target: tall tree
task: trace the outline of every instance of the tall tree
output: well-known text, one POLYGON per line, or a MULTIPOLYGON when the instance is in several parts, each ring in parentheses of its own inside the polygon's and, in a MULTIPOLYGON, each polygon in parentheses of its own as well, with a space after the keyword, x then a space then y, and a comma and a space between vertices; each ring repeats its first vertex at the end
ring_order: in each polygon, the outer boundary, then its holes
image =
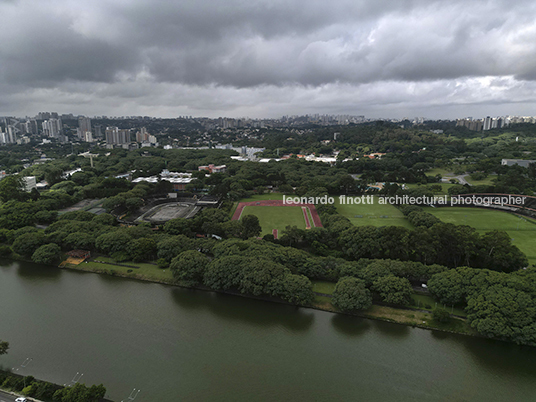
POLYGON ((21 201, 25 198, 25 194, 23 190, 23 184, 22 180, 17 176, 9 176, 0 181, 0 200, 3 202, 7 202, 13 200, 21 201))
POLYGON ((262 230, 259 221, 258 217, 254 215, 247 215, 241 218, 242 227, 242 231, 241 236, 243 239, 247 239, 251 237, 255 237, 259 236, 262 230))
POLYGON ((373 290, 379 293, 380 296, 384 302, 394 304, 405 305, 410 303, 413 290, 408 279, 404 278, 400 278, 393 275, 390 275, 376 279, 373 285, 373 290))
POLYGON ((351 277, 343 277, 337 283, 333 295, 332 301, 336 307, 343 311, 350 311, 366 309, 370 307, 372 303, 372 297, 370 291, 365 286, 365 282, 359 279, 351 277))
POLYGON ((208 257, 198 251, 193 250, 189 250, 183 252, 173 259, 170 266, 175 279, 186 282, 191 285, 196 285, 202 282, 208 265, 210 261, 209 261, 208 257))

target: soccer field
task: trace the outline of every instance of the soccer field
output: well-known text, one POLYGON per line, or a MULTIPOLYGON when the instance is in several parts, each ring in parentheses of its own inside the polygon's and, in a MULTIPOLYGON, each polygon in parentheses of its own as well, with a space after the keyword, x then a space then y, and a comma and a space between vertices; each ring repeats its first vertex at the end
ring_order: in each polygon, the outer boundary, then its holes
POLYGON ((339 204, 339 197, 335 197, 335 206, 340 214, 348 218, 353 225, 360 226, 371 225, 376 227, 387 226, 403 226, 410 229, 413 227, 398 208, 388 204, 378 204, 379 197, 373 197, 373 203, 369 204, 339 204))
POLYGON ((436 208, 426 207, 424 210, 436 216, 445 223, 451 223, 459 225, 467 225, 475 228, 481 234, 488 231, 495 230, 502 230, 507 232, 512 239, 513 244, 526 254, 529 259, 529 263, 536 264, 536 222, 528 218, 521 217, 510 213, 488 209, 479 208, 451 207, 436 208))
POLYGON ((245 206, 243 212, 242 210, 241 218, 246 215, 254 215, 258 217, 262 230, 261 236, 268 234, 272 234, 273 229, 277 229, 280 235, 286 226, 295 226, 301 229, 305 229, 305 223, 304 214, 301 207, 285 206, 245 206))

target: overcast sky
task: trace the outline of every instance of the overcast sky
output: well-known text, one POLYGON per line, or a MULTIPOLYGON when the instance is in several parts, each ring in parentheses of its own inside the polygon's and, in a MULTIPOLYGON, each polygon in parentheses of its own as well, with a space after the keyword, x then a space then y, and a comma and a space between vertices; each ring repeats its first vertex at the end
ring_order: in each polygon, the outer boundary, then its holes
POLYGON ((311 113, 345 114, 395 118, 423 116, 432 118, 481 117, 488 115, 536 115, 536 1, 470 0, 299 0, 219 0, 143 0, 0 0, 0 115, 34 115, 40 111, 94 115, 146 115, 158 117, 194 116, 265 117, 311 113))

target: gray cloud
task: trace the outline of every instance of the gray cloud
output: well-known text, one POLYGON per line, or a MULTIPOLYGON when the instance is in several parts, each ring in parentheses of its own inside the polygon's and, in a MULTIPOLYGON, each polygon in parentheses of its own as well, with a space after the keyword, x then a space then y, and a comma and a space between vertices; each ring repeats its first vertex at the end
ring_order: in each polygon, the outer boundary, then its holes
POLYGON ((204 0, 173 3, 162 0, 121 2, 102 0, 82 3, 71 0, 61 0, 51 3, 34 0, 0 1, 0 11, 4 21, 0 36, 0 113, 31 112, 30 106, 43 111, 53 105, 79 113, 132 114, 151 111, 155 114, 189 111, 193 114, 253 113, 263 115, 308 109, 361 114, 367 111, 378 113, 432 108, 442 104, 454 111, 457 105, 474 104, 479 111, 487 104, 527 105, 535 103, 529 91, 536 79, 536 6, 533 1, 517 1, 515 5, 501 0, 450 1, 388 0, 374 1, 258 1, 230 0, 223 2, 204 0))

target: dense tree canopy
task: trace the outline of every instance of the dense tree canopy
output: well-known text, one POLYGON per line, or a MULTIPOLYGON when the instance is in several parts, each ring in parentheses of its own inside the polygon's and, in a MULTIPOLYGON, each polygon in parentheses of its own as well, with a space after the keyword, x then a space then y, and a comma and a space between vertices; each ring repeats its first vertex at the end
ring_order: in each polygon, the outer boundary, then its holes
POLYGON ((49 265, 55 265, 61 261, 62 256, 61 252, 61 248, 57 245, 53 243, 40 246, 33 254, 31 258, 33 262, 40 264, 49 265))
POLYGON ((382 301, 386 303, 404 305, 408 304, 412 301, 411 295, 413 294, 413 290, 408 279, 397 277, 393 275, 388 275, 377 279, 373 284, 372 289, 380 295, 382 301))
POLYGON ((203 282, 203 279, 208 265, 210 261, 206 255, 194 250, 189 250, 181 253, 172 260, 170 267, 173 273, 174 278, 180 281, 193 285, 197 285, 203 282))
POLYGON ((364 281, 350 277, 340 278, 333 293, 333 299, 332 297, 333 304, 343 311, 350 311, 368 309, 372 303, 372 296, 370 291, 366 287, 364 281))

